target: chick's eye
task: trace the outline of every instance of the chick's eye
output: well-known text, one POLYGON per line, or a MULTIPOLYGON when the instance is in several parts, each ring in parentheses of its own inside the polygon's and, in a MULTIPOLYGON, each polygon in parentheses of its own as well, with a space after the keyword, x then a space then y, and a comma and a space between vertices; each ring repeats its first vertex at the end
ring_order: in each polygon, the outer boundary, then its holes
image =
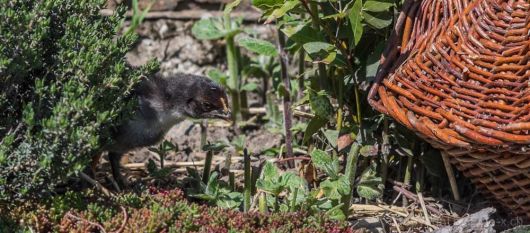
POLYGON ((210 110, 214 108, 214 106, 213 105, 209 103, 205 103, 204 106, 206 110, 210 110))

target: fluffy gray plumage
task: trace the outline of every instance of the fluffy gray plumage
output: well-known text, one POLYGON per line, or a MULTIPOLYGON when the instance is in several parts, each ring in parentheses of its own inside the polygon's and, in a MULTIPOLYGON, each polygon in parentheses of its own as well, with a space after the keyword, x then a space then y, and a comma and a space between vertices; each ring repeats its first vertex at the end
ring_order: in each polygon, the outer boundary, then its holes
POLYGON ((138 107, 132 119, 117 128, 117 130, 113 137, 113 143, 104 149, 108 151, 114 178, 123 186, 123 181, 119 172, 119 161, 122 155, 132 149, 154 145, 161 141, 170 128, 185 118, 214 118, 229 119, 230 113, 227 104, 227 97, 224 89, 206 77, 187 74, 177 74, 177 75, 165 78, 156 75, 142 80, 138 87, 134 93, 139 101, 138 107))

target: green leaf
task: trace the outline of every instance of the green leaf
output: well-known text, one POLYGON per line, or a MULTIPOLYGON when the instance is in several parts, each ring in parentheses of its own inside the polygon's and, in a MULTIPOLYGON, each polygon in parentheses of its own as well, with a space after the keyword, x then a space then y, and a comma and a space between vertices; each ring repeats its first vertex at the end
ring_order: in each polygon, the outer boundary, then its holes
POLYGON ((299 44, 303 44, 311 42, 321 41, 325 40, 323 34, 314 29, 309 23, 303 24, 305 23, 300 22, 294 26, 290 25, 287 25, 283 28, 281 30, 289 39, 294 41, 299 44))
POLYGON ((357 192, 360 197, 365 198, 369 200, 373 200, 382 196, 384 187, 384 185, 381 177, 376 176, 377 172, 375 165, 375 163, 373 163, 362 173, 360 181, 357 187, 357 192))
POLYGON ((338 221, 342 221, 346 220, 346 216, 343 212, 341 208, 344 204, 342 203, 338 205, 327 211, 326 214, 327 215, 331 218, 330 219, 338 221))
POLYGON ((377 29, 382 29, 389 26, 391 24, 392 20, 392 15, 385 12, 381 13, 371 13, 363 12, 364 20, 367 24, 377 29))
POLYGON ((207 18, 209 19, 202 19, 193 24, 192 31, 192 35, 198 39, 205 40, 210 40, 219 39, 225 36, 226 33, 222 30, 222 25, 219 20, 211 18, 207 18))
POLYGON ((307 54, 311 59, 314 63, 319 63, 330 64, 334 61, 337 56, 336 47, 328 43, 322 42, 310 42, 304 44, 303 47, 307 54))
POLYGON ((281 7, 273 10, 271 14, 268 16, 266 21, 265 22, 266 24, 269 23, 278 18, 280 18, 300 4, 300 1, 298 0, 292 0, 290 1, 285 1, 281 7))
POLYGON ((324 130, 324 134, 327 140, 332 146, 332 147, 336 148, 337 146, 337 141, 339 133, 337 130, 336 130, 326 129, 328 130, 324 130))
POLYGON ((238 192, 230 192, 229 194, 223 195, 216 201, 216 205, 219 207, 227 209, 233 209, 238 208, 241 204, 243 200, 243 194, 238 192))
POLYGON ((214 68, 214 69, 209 70, 207 74, 208 77, 215 82, 222 85, 222 86, 227 87, 227 85, 228 75, 227 75, 218 69, 214 68))
POLYGON ((265 11, 275 7, 278 7, 282 5, 284 1, 282 0, 252 0, 252 5, 260 9, 265 11))
POLYGON ((363 34, 362 17, 362 0, 355 0, 355 1, 349 14, 349 19, 352 30, 354 37, 354 45, 358 44, 363 34))
POLYGON ((272 163, 268 161, 266 161, 259 179, 256 182, 256 187, 263 190, 271 193, 277 195, 285 189, 288 182, 288 175, 285 177, 279 173, 279 169, 272 163))
POLYGON ((324 90, 317 92, 311 89, 308 89, 309 95, 310 105, 312 110, 315 114, 317 116, 324 119, 329 119, 333 117, 333 107, 330 102, 328 96, 324 90))
POLYGON ((224 13, 222 13, 226 16, 225 17, 229 15, 235 7, 237 7, 241 2, 241 0, 236 0, 230 3, 225 6, 224 13))
POLYGON ((224 148, 228 147, 228 145, 221 141, 219 141, 212 144, 209 143, 203 146, 202 149, 204 151, 208 151, 219 152, 223 150, 224 148))
POLYGON ((363 145, 360 150, 360 154, 366 157, 376 156, 378 153, 378 148, 376 146, 372 145, 363 145))
POLYGON ((243 85, 240 90, 245 91, 251 92, 252 91, 256 90, 258 86, 257 85, 256 83, 248 83, 244 85, 243 85))
POLYGON ((243 47, 250 51, 257 53, 261 55, 270 56, 277 56, 278 52, 275 46, 271 43, 267 41, 259 39, 247 37, 248 38, 243 38, 238 40, 238 44, 243 47))
POLYGON ((303 144, 307 144, 307 143, 314 133, 315 134, 321 128, 326 125, 326 123, 330 120, 326 118, 326 119, 316 116, 312 118, 308 124, 304 133, 303 142, 303 144))
POLYGON ((341 200, 343 196, 348 195, 350 195, 350 184, 346 177, 345 176, 341 176, 336 180, 324 180, 326 181, 320 183, 320 188, 324 191, 324 195, 329 198, 333 200, 341 200))
POLYGON ((394 3, 392 1, 386 0, 370 0, 366 1, 363 7, 363 10, 373 12, 380 12, 387 11, 390 7, 394 6, 394 3))
POLYGON ((311 155, 311 160, 315 166, 317 168, 323 171, 332 179, 337 179, 339 174, 339 161, 336 159, 334 159, 324 151, 317 149, 316 149, 311 152, 310 157, 311 155))
POLYGON ((378 71, 380 58, 386 43, 382 42, 380 42, 369 56, 366 62, 366 80, 371 82, 372 81, 373 81, 377 72, 378 71))

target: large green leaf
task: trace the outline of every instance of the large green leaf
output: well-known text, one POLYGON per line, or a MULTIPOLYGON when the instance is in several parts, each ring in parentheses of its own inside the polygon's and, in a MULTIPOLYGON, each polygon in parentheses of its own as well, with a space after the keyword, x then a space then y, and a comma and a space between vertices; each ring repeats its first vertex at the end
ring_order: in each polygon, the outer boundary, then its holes
POLYGON ((253 52, 257 53, 261 55, 270 56, 277 56, 278 52, 275 46, 271 43, 267 41, 255 38, 245 37, 247 38, 242 38, 238 40, 238 44, 243 47, 253 52))
POLYGON ((324 90, 317 92, 311 89, 308 90, 309 94, 310 105, 312 110, 315 114, 317 116, 324 119, 329 119, 334 116, 333 115, 333 106, 332 106, 327 94, 324 90))
POLYGON ((337 179, 339 175, 339 162, 337 159, 333 159, 329 154, 324 151, 317 149, 316 149, 311 152, 310 157, 311 155, 311 160, 315 167, 323 171, 332 179, 337 179))
POLYGON ((326 181, 320 183, 320 187, 323 191, 325 196, 331 199, 336 200, 341 200, 341 198, 345 195, 350 195, 350 183, 346 177, 345 176, 341 176, 336 180, 324 180, 326 181))
POLYGON ((316 116, 312 118, 308 124, 304 133, 303 142, 303 144, 306 144, 312 136, 314 134, 321 128, 326 125, 326 123, 330 120, 326 118, 326 119, 316 116))
POLYGON ((391 24, 392 20, 392 15, 385 12, 377 13, 371 13, 363 12, 364 20, 367 24, 377 29, 382 29, 389 26, 391 24))
POLYGON ((368 0, 370 1, 366 1, 363 8, 365 11, 376 12, 382 12, 386 11, 395 4, 391 1, 387 0, 368 0))
POLYGON ((358 44, 361 38, 363 33, 362 18, 362 0, 355 0, 355 1, 349 14, 349 19, 352 30, 354 37, 354 45, 358 44))
POLYGON ((256 7, 262 10, 266 11, 272 8, 280 7, 283 3, 285 1, 281 0, 252 0, 252 4, 256 7))
POLYGON ((265 23, 269 23, 278 18, 280 18, 300 4, 300 1, 298 0, 292 0, 288 1, 285 1, 281 7, 273 10, 271 14, 267 17, 267 19, 265 23))
POLYGON ((371 163, 373 164, 370 166, 362 173, 360 181, 357 187, 357 192, 359 196, 365 198, 369 200, 373 200, 382 196, 384 187, 384 185, 381 177, 378 177, 376 168, 375 163, 371 163))
POLYGON ((230 3, 225 6, 224 13, 225 17, 229 15, 235 7, 237 7, 241 2, 241 0, 234 0, 234 1, 230 3))
POLYGON ((300 22, 294 25, 287 25, 283 28, 281 29, 288 38, 293 41, 299 44, 303 44, 311 42, 321 41, 325 40, 323 34, 314 29, 310 24, 311 23, 306 23, 300 22))
POLYGON ((332 45, 328 43, 317 41, 319 42, 313 42, 305 43, 303 46, 304 49, 313 62, 318 63, 330 64, 334 61, 337 56, 337 52, 335 46, 332 45))
POLYGON ((211 18, 207 18, 209 19, 202 19, 193 24, 192 30, 192 34, 198 39, 205 40, 210 40, 219 39, 225 36, 225 32, 222 28, 222 23, 217 19, 211 18))

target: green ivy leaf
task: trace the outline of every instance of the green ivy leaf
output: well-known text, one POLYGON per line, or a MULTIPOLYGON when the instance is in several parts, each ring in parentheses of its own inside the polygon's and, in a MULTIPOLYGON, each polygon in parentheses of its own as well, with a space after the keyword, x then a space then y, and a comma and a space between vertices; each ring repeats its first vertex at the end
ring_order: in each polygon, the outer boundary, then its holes
POLYGON ((273 57, 278 55, 278 52, 275 46, 271 43, 267 41, 259 39, 247 37, 248 38, 243 38, 238 40, 238 44, 243 47, 250 51, 257 53, 261 55, 269 56, 273 56, 273 57))

